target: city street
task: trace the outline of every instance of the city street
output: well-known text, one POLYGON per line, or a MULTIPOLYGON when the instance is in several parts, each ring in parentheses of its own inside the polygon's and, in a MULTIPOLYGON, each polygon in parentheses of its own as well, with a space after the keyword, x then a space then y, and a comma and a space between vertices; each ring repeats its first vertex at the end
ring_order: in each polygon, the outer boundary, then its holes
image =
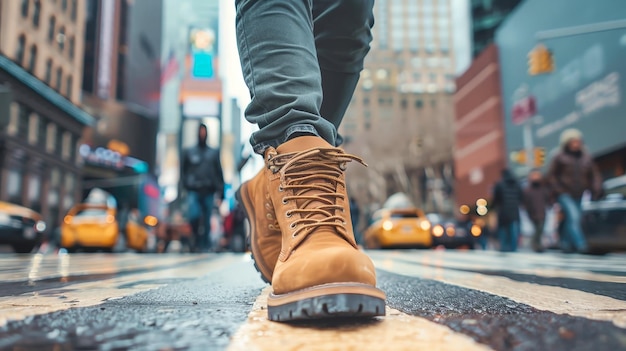
POLYGON ((528 252, 504 254, 493 251, 407 251, 369 251, 378 269, 378 284, 388 295, 386 318, 363 321, 310 322, 288 325, 267 321, 264 302, 270 289, 261 281, 247 254, 162 255, 140 254, 105 254, 19 255, 7 253, 0 255, 0 350, 335 350, 626 350, 626 257, 623 253, 604 256, 565 255, 558 253, 537 254, 528 252))

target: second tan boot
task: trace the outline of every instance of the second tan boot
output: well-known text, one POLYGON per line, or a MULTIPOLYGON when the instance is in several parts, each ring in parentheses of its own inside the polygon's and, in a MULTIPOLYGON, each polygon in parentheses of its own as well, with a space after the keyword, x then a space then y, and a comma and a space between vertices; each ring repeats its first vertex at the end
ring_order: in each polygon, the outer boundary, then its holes
POLYGON ((268 314, 270 320, 283 321, 336 317, 366 317, 381 316, 385 314, 385 294, 376 287, 376 275, 374 266, 370 258, 357 248, 350 219, 349 203, 346 190, 344 171, 348 162, 361 160, 332 146, 319 137, 307 136, 293 139, 275 149, 269 149, 266 153, 268 190, 281 231, 282 243, 279 257, 272 278, 273 291, 268 298, 268 314))
POLYGON ((268 181, 266 168, 264 168, 252 179, 242 184, 236 195, 237 199, 244 209, 250 226, 248 234, 248 238, 253 260, 256 268, 259 272, 265 282, 271 283, 274 269, 280 253, 282 241, 280 228, 276 218, 274 208, 268 192, 268 181))

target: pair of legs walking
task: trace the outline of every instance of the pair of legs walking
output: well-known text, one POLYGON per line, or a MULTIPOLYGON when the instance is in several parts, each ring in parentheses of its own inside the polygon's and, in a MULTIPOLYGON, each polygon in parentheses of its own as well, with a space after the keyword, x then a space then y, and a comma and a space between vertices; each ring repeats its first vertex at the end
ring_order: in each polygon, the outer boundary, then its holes
POLYGON ((243 184, 237 195, 245 209, 251 225, 250 241, 256 267, 266 281, 272 284, 273 291, 268 300, 268 315, 271 320, 281 321, 338 316, 368 316, 384 315, 384 293, 376 288, 375 270, 372 261, 357 248, 351 222, 344 172, 348 162, 361 160, 336 147, 342 142, 337 131, 355 88, 372 38, 373 14, 373 0, 237 0, 237 38, 244 77, 252 98, 246 112, 247 121, 258 125, 261 129, 251 136, 251 142, 256 152, 264 156, 265 166, 253 179, 243 184))

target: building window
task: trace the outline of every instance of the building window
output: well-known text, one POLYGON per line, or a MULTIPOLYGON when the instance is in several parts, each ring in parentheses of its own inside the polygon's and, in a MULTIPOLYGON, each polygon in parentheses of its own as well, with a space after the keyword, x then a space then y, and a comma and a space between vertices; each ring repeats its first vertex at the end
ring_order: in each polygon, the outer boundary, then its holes
POLYGON ((27 140, 29 131, 29 122, 31 111, 23 105, 20 105, 18 116, 19 121, 17 133, 17 137, 23 140, 27 140))
POLYGON ((41 180, 39 175, 31 174, 29 177, 27 193, 28 197, 28 201, 32 209, 36 211, 40 211, 41 207, 40 201, 35 201, 40 198, 41 188, 41 180))
POLYGON ((7 191, 9 198, 9 202, 20 205, 22 204, 22 195, 21 197, 22 181, 23 175, 21 170, 15 169, 11 169, 8 174, 7 181, 7 191))
POLYGON ((38 28, 40 23, 40 22, 41 2, 38 0, 36 0, 34 4, 34 10, 32 20, 34 27, 38 28))
POLYGON ((369 106, 370 101, 369 97, 364 97, 363 100, 363 105, 365 106, 369 106))
POLYGON ((62 69, 63 68, 59 67, 56 72, 56 78, 55 87, 57 91, 61 91, 62 83, 62 76, 63 74, 62 69))
POLYGON ((38 145, 40 148, 45 149, 46 145, 47 135, 47 129, 48 123, 47 119, 43 116, 39 116, 38 125, 38 145))
POLYGON ((28 16, 29 12, 29 4, 30 0, 22 0, 21 7, 21 14, 24 18, 28 16))
POLYGON ((30 55, 28 67, 29 72, 33 73, 35 71, 37 55, 37 46, 33 44, 30 49, 30 55))
POLYGON ((61 27, 57 36, 57 40, 59 48, 59 49, 62 53, 65 47, 65 27, 61 27))
POLYGON ((67 10, 67 0, 62 0, 61 3, 62 10, 65 11, 67 10))
POLYGON ((28 137, 28 143, 32 145, 36 145, 38 140, 39 124, 39 116, 35 113, 31 113, 30 118, 29 116, 28 137))
POLYGON ((419 99, 415 101, 415 105, 417 109, 421 109, 423 106, 423 101, 420 99, 419 99))
POLYGON ((7 134, 11 136, 15 136, 17 134, 19 126, 19 117, 20 105, 16 102, 12 102, 10 106, 10 110, 9 123, 7 127, 7 134))
POLYGON ((69 57, 72 61, 74 59, 75 43, 75 39, 72 35, 69 40, 69 47, 68 49, 69 53, 69 57))
POLYGON ((54 40, 55 30, 56 22, 56 18, 53 16, 52 15, 49 19, 48 32, 48 41, 51 42, 54 40))
POLYGON ((47 122, 46 139, 46 151, 50 153, 54 153, 56 144, 56 125, 53 123, 49 122, 48 124, 47 122))
POLYGON ((71 19, 74 21, 76 21, 77 15, 77 0, 72 0, 71 9, 71 19))
POLYGON ((18 43, 16 51, 16 61, 21 65, 23 65, 24 58, 25 52, 25 45, 26 39, 24 35, 22 35, 24 34, 20 35, 18 39, 18 43))
POLYGON ((51 82, 52 68, 52 60, 50 59, 49 58, 46 62, 45 79, 44 77, 46 85, 47 83, 49 86, 51 82))
POLYGON ((73 80, 72 76, 68 76, 66 82, 66 95, 71 101, 72 91, 73 80))
POLYGON ((70 132, 64 132, 63 135, 61 156, 63 160, 67 160, 71 158, 72 140, 72 136, 70 132))
POLYGON ((377 6, 378 10, 378 14, 376 17, 377 22, 375 27, 377 31, 377 35, 376 36, 378 43, 380 49, 386 50, 388 46, 388 9, 387 0, 378 0, 377 6))
POLYGON ((402 0, 392 0, 391 17, 394 20, 391 22, 392 28, 392 34, 391 32, 393 50, 398 52, 404 50, 404 36, 405 32, 404 27, 404 8, 402 0))
POLYGON ((62 156, 63 148, 63 134, 61 130, 57 127, 56 138, 55 142, 54 153, 60 155, 58 156, 62 156))
POLYGON ((406 109, 408 105, 408 103, 406 99, 402 99, 401 102, 401 107, 402 109, 406 109))

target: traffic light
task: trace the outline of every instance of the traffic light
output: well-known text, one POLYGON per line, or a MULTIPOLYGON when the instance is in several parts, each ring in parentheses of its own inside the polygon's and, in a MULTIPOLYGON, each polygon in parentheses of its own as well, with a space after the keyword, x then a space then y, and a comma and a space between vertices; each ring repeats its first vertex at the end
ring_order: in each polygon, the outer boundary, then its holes
POLYGON ((518 164, 522 165, 526 165, 527 161, 527 157, 526 152, 523 148, 522 150, 512 152, 510 156, 512 161, 518 164))
POLYGON ((537 167, 542 167, 545 161, 545 148, 541 147, 535 147, 534 150, 534 166, 537 167))
POLYGON ((541 44, 535 46, 528 55, 528 73, 531 75, 536 75, 548 73, 553 72, 555 67, 554 63, 554 59, 552 53, 548 48, 541 44))

